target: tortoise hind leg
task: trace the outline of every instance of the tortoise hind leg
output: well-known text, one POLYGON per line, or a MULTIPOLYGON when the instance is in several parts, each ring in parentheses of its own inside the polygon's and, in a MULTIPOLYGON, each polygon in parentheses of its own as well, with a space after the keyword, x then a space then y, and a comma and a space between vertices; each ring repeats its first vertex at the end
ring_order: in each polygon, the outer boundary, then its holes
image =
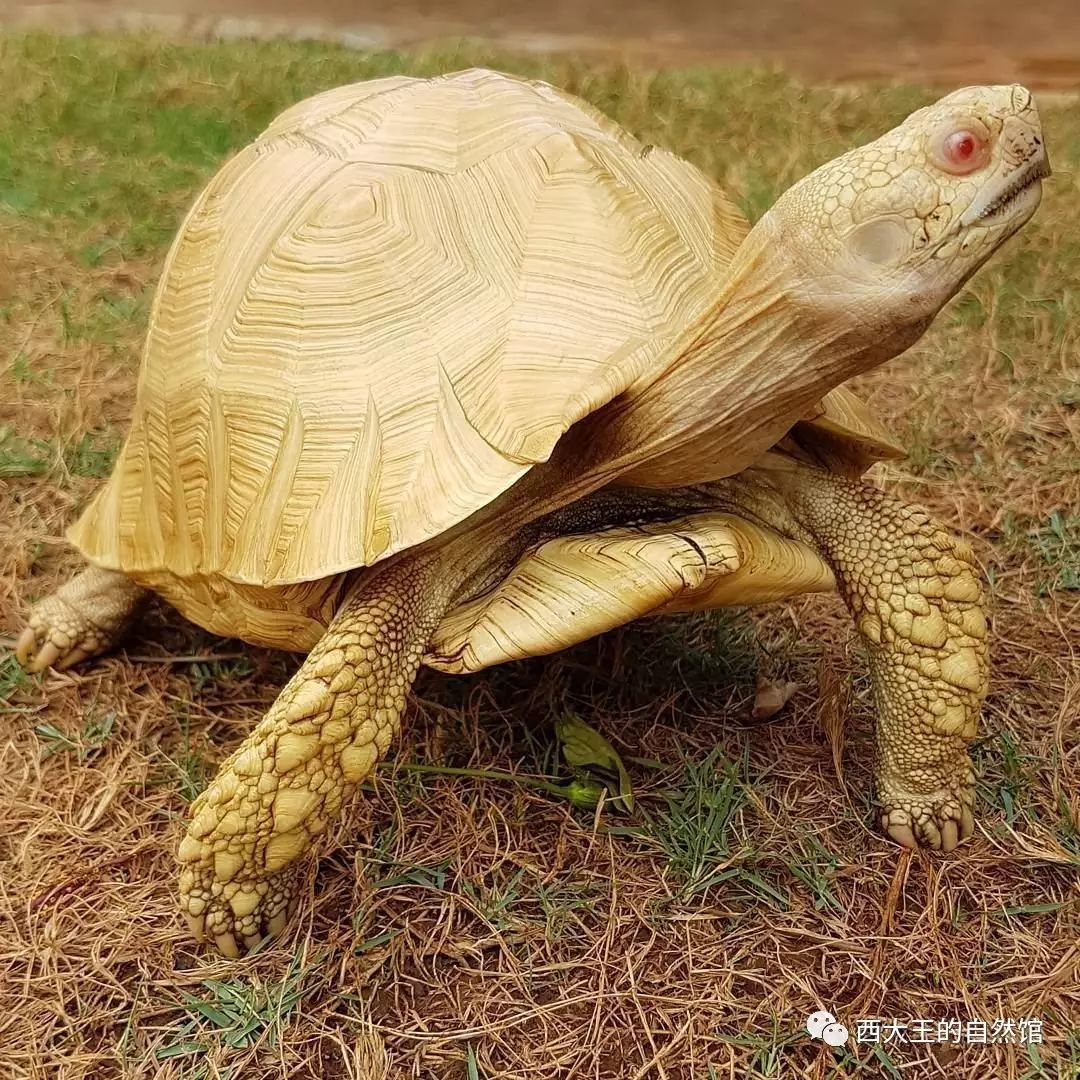
POLYGON ((409 691, 428 640, 443 613, 457 579, 440 560, 405 555, 363 575, 324 635, 250 736, 221 766, 214 780, 192 805, 193 818, 179 849, 181 907, 196 938, 210 937, 221 953, 234 958, 268 934, 275 936, 284 929, 296 900, 298 874, 317 839, 340 814, 346 796, 371 773, 397 731, 409 691))
POLYGON ((149 594, 124 574, 90 565, 56 591, 33 606, 27 624, 14 649, 18 660, 30 673, 40 672, 51 666, 60 670, 107 651, 120 641, 141 603, 149 594))

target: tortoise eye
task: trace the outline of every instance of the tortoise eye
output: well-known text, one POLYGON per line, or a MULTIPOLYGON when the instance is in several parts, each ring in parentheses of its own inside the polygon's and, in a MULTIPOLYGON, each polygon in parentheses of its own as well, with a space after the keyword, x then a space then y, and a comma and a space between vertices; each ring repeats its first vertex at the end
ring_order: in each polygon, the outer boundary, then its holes
POLYGON ((941 168, 951 173, 962 175, 970 173, 986 164, 989 157, 989 142, 981 134, 968 128, 952 129, 938 140, 933 152, 934 159, 941 168))

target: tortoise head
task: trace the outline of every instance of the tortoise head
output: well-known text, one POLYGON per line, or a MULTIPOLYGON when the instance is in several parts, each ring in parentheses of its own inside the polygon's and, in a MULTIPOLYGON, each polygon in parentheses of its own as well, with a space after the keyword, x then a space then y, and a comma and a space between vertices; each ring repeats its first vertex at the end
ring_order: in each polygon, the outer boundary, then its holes
POLYGON ((900 331, 906 323, 917 333, 988 257, 1032 216, 1041 200, 1041 180, 1050 173, 1037 111, 1031 93, 1020 85, 963 88, 910 115, 903 123, 874 141, 829 162, 790 188, 762 219, 778 248, 793 260, 798 289, 819 304, 835 304, 849 320, 855 314, 869 329, 900 331))

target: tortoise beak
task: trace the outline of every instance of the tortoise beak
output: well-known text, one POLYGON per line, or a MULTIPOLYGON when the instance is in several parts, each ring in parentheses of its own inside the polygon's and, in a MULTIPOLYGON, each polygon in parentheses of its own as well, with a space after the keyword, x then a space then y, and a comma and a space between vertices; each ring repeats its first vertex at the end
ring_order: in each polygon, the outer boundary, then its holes
POLYGON ((966 226, 982 222, 989 223, 1000 216, 1008 207, 1022 199, 1038 198, 1041 188, 1041 180, 1052 175, 1048 159, 1041 142, 1032 157, 1020 167, 998 175, 982 189, 960 218, 960 226, 966 226))

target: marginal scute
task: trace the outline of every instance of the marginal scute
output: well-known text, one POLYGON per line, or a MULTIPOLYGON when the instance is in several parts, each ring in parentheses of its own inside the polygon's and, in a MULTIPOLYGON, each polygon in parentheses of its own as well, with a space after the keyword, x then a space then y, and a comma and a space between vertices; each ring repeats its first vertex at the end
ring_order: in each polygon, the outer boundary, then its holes
POLYGON ((457 674, 516 659, 559 651, 587 638, 646 615, 721 607, 736 603, 762 603, 783 597, 835 589, 835 579, 828 565, 810 547, 734 515, 713 511, 670 520, 555 537, 528 551, 493 590, 452 608, 440 623, 424 658, 425 665, 457 674))
POLYGON ((860 476, 871 465, 877 461, 903 458, 907 450, 897 441, 863 401, 846 386, 840 385, 825 395, 812 416, 800 422, 793 431, 794 439, 806 449, 824 466, 854 477, 860 476))

